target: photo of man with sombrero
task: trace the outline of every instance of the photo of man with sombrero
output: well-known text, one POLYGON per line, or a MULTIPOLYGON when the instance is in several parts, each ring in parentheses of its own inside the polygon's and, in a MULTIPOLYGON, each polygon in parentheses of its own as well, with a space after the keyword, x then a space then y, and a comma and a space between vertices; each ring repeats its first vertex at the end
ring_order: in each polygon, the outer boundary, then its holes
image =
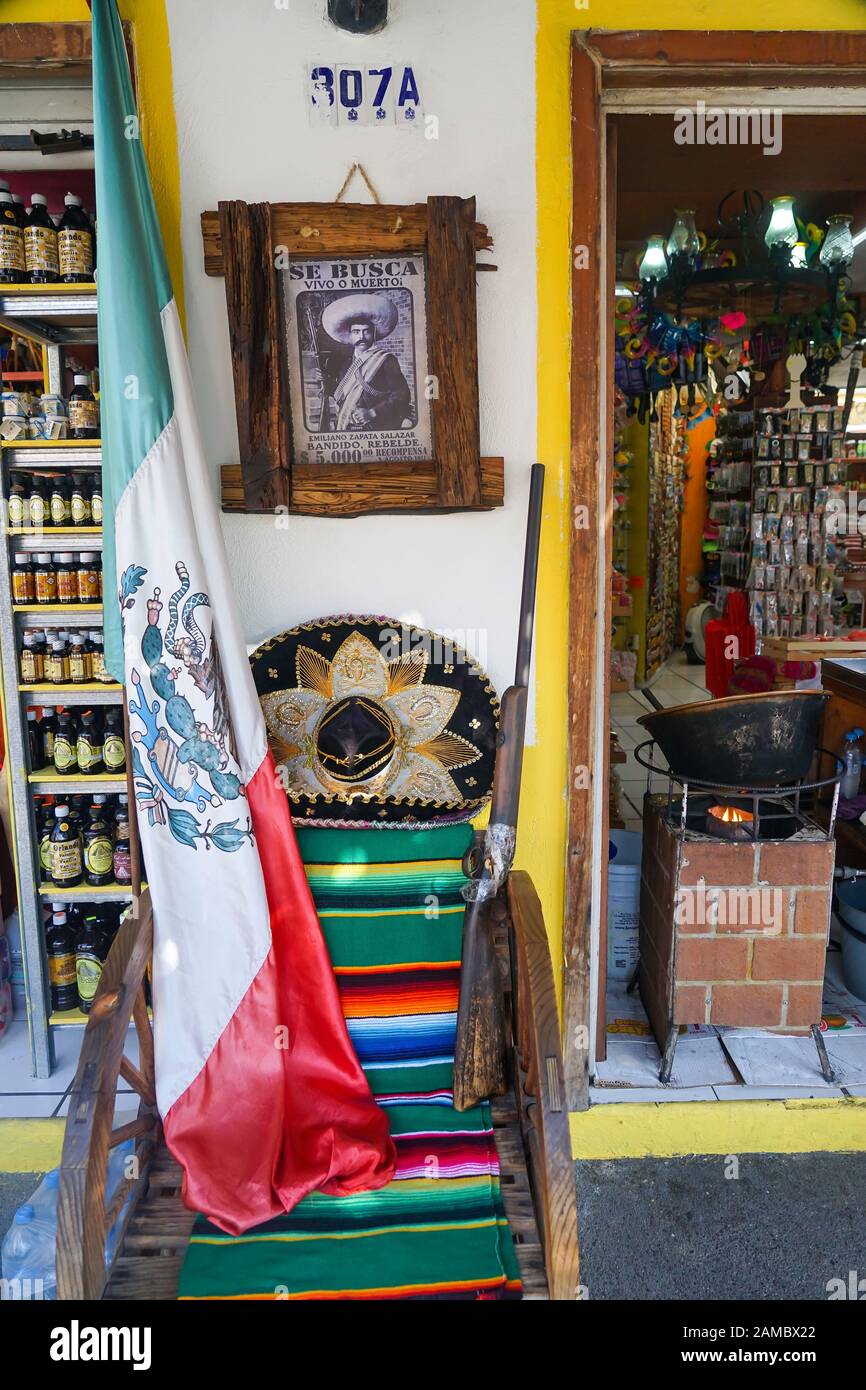
POLYGON ((341 346, 323 355, 324 408, 321 413, 320 430, 340 432, 390 430, 413 427, 415 423, 411 390, 396 355, 380 345, 396 328, 399 316, 397 307, 389 295, 372 292, 355 292, 335 298, 322 311, 321 326, 330 339, 341 346))

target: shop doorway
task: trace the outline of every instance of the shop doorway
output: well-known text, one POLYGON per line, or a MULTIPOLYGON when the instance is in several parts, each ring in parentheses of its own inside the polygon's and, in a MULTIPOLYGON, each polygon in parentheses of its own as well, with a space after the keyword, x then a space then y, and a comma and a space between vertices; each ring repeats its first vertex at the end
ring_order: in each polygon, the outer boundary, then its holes
MULTIPOLYGON (((851 215, 855 233, 866 226, 866 190, 856 186, 866 144, 866 42, 862 35, 592 33, 574 38, 573 67, 574 167, 583 171, 574 198, 572 536, 570 647, 570 797, 564 1008, 569 1105, 575 1110, 590 1103, 590 1078, 627 1089, 628 1081, 611 1070, 608 1050, 612 959, 607 931, 608 844, 611 825, 637 834, 643 830, 642 768, 634 761, 641 713, 652 705, 635 687, 648 684, 664 706, 710 699, 702 656, 705 623, 735 590, 746 598, 751 535, 742 501, 752 500, 753 478, 737 497, 737 468, 717 477, 709 445, 726 465, 738 452, 713 443, 720 429, 711 396, 685 375, 683 393, 661 389, 639 403, 615 365, 615 335, 629 318, 626 301, 650 234, 670 235, 676 208, 694 211, 695 225, 713 234, 724 196, 736 195, 721 211, 735 222, 746 190, 799 199, 810 224, 842 211, 851 215), (755 140, 674 139, 676 119, 712 108, 753 110, 755 140), (613 770, 619 770, 621 795, 610 796, 613 770)), ((743 1079, 719 1045, 718 1075, 707 1087, 743 1079)), ((627 1005, 612 1011, 624 1035, 641 1024, 627 1005)), ((780 392, 789 386, 766 347, 780 392)), ((833 416, 824 431, 830 461, 833 416)), ((688 320, 685 313, 673 312, 674 326, 688 320)), ((740 428, 734 417, 722 428, 740 428)))

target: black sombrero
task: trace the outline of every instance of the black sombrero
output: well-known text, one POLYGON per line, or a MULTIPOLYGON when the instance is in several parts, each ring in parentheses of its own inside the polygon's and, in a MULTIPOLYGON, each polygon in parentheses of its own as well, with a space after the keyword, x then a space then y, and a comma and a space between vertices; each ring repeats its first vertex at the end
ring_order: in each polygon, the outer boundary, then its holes
POLYGON ((271 745, 296 820, 325 819, 377 823, 423 821, 477 812, 490 796, 494 772, 499 706, 495 691, 478 663, 449 638, 386 617, 338 616, 307 622, 264 643, 249 658, 271 745))

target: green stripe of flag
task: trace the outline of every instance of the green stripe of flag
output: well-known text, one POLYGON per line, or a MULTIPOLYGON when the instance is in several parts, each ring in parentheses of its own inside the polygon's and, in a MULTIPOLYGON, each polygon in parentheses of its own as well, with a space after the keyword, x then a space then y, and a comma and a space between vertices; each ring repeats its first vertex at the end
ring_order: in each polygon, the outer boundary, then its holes
POLYGON ((123 681, 124 671, 119 605, 112 601, 115 581, 115 513, 122 493, 172 416, 174 403, 159 313, 173 297, 144 153, 121 26, 114 0, 92 0, 92 26, 95 153, 98 230, 98 310, 103 458, 105 608, 104 613, 105 661, 111 674, 123 681))

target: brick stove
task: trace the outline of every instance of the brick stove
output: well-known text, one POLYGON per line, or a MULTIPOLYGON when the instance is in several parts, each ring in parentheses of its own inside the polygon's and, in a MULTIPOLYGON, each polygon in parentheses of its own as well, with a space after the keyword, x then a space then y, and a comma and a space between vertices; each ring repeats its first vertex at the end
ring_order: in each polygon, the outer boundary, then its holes
POLYGON ((681 784, 677 795, 671 778, 666 794, 647 793, 644 804, 639 932, 640 960, 637 984, 663 1059, 659 1077, 669 1081, 680 1024, 705 1024, 762 1028, 776 1033, 813 1034, 825 1077, 833 1078, 820 1032, 825 952, 829 929, 835 847, 831 832, 835 816, 835 795, 829 830, 820 828, 800 811, 800 788, 786 798, 761 794, 745 796, 681 784), (707 833, 708 812, 720 802, 745 816, 745 824, 722 832, 743 835, 738 843, 707 833))

